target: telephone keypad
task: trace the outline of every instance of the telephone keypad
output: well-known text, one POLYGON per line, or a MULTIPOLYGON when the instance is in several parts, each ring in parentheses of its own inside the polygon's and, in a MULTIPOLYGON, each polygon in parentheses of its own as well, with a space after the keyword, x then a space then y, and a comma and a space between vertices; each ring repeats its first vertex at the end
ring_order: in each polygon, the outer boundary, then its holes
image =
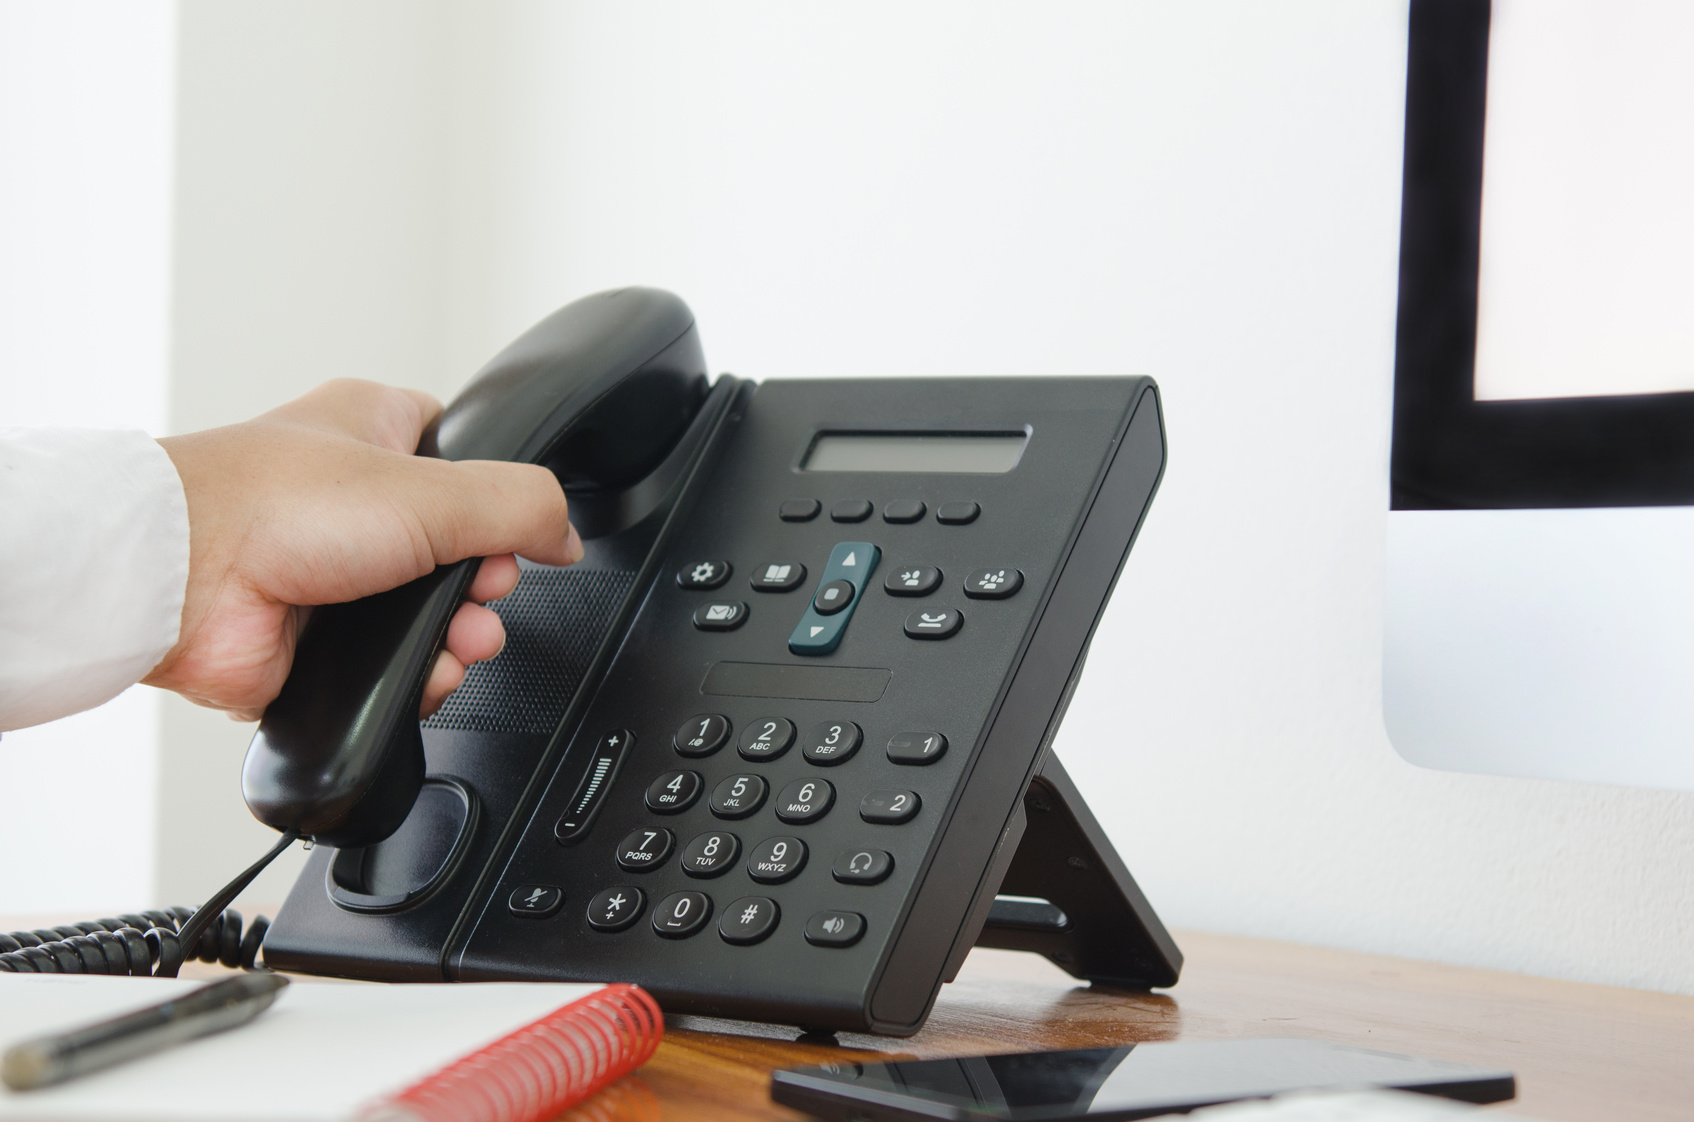
POLYGON ((645 871, 658 867, 669 855, 674 845, 675 838, 670 830, 658 827, 634 829, 622 839, 618 845, 616 859, 620 866, 629 871, 645 871))
POLYGON ((964 621, 961 613, 955 609, 942 607, 910 613, 904 624, 904 633, 910 638, 924 640, 945 640, 958 633, 964 621))
POLYGON ((865 822, 880 824, 902 824, 914 817, 922 804, 916 792, 899 790, 878 790, 865 795, 860 804, 860 816, 865 822))
POLYGON ((732 726, 726 717, 718 714, 701 714, 691 718, 677 729, 673 742, 678 753, 690 757, 703 757, 715 753, 726 743, 732 730, 732 726))
POLYGON ((668 938, 685 938, 698 932, 709 920, 712 910, 712 901, 706 894, 695 891, 679 891, 666 896, 655 908, 653 918, 653 927, 660 936, 668 938))
POLYGON ((835 789, 829 782, 821 779, 801 779, 789 783, 777 798, 775 807, 778 818, 792 824, 803 824, 819 820, 830 810, 835 798, 835 789))
POLYGON ((744 759, 759 761, 776 759, 788 750, 795 738, 795 727, 792 722, 784 718, 761 718, 749 725, 743 734, 738 750, 744 759))
POLYGON ((703 780, 698 772, 683 770, 665 771, 649 785, 645 794, 645 802, 649 809, 662 814, 676 814, 688 809, 698 798, 703 787, 703 780))
POLYGON ((859 849, 845 851, 837 857, 832 869, 832 876, 836 881, 846 884, 869 885, 879 883, 887 877, 893 868, 893 858, 888 852, 877 849, 859 849))
POLYGON ((705 878, 720 875, 735 863, 740 853, 740 840, 735 834, 724 832, 709 832, 696 837, 684 848, 679 859, 683 872, 690 876, 705 878))
POLYGON ((751 851, 747 863, 747 872, 752 879, 764 883, 781 883, 791 879, 804 868, 807 858, 807 848, 802 840, 792 837, 773 837, 762 842, 751 851))
POLYGON ((864 917, 858 913, 831 910, 817 912, 810 918, 804 928, 804 936, 807 942, 817 946, 834 947, 845 947, 854 945, 863 935, 867 926, 864 917))
POLYGON ((748 945, 763 941, 776 927, 781 913, 776 901, 767 898, 750 896, 735 900, 726 907, 719 923, 719 932, 724 941, 738 945, 748 945))
POLYGON ((732 819, 744 818, 758 810, 768 796, 769 786, 764 777, 754 774, 737 774, 724 779, 715 788, 709 804, 712 813, 718 817, 732 819))
POLYGON ((732 568, 729 562, 718 560, 708 560, 685 564, 677 573, 676 580, 679 587, 691 590, 711 590, 722 586, 730 577, 732 568))
POLYGON ((907 597, 919 597, 929 595, 939 587, 943 579, 941 570, 932 566, 905 566, 893 569, 885 579, 884 589, 889 595, 907 597))
POLYGON ((587 919, 590 926, 598 931, 611 932, 621 931, 632 925, 640 918, 645 904, 645 894, 638 888, 627 886, 618 886, 603 890, 592 898, 587 909, 587 919))
POLYGON ((852 721, 824 721, 812 728, 802 746, 801 753, 808 761, 821 766, 834 766, 844 762, 855 754, 861 744, 863 735, 859 726, 852 721))

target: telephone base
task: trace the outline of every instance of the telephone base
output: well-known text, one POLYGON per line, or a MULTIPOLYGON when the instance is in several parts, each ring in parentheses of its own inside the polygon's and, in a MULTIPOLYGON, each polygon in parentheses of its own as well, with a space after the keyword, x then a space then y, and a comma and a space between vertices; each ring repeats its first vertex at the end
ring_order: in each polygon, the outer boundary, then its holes
POLYGON ((1026 791, 1022 803, 1024 829, 974 945, 1039 953, 1071 975, 1097 984, 1139 989, 1175 985, 1183 960, 1180 952, 1056 756, 1049 750, 1026 791))

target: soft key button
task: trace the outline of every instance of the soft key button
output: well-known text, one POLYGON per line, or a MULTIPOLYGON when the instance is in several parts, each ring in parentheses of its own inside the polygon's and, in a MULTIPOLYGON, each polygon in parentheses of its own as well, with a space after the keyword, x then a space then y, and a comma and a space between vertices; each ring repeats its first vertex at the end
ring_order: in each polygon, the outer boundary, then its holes
POLYGON ((949 525, 961 525, 968 524, 976 520, 980 513, 980 506, 974 501, 947 502, 937 508, 936 517, 938 522, 949 525))
POLYGON ((820 578, 819 592, 803 615, 788 642, 789 650, 796 655, 822 656, 835 650, 880 560, 880 550, 874 544, 863 542, 844 542, 836 545, 820 578))

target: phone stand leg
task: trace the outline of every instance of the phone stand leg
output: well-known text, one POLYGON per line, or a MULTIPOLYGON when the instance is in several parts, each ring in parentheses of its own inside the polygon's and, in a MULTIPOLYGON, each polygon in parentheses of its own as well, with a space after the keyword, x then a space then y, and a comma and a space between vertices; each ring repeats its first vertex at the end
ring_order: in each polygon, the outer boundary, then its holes
POLYGON ((1050 751, 1027 789, 1023 802, 1025 826, 975 945, 1040 953, 1075 977, 1101 984, 1141 989, 1175 985, 1183 960, 1180 952, 1057 758, 1050 751))

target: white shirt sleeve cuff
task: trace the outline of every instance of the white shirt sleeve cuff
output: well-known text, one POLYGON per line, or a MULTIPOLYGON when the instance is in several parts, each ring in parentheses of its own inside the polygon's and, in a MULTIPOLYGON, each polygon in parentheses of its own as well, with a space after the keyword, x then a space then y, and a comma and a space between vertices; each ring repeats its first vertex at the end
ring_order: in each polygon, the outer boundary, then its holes
POLYGON ((171 459, 157 442, 140 431, 0 429, 0 700, 0 732, 42 723, 103 703, 146 675, 178 641, 188 573, 190 540, 186 497, 171 459))

